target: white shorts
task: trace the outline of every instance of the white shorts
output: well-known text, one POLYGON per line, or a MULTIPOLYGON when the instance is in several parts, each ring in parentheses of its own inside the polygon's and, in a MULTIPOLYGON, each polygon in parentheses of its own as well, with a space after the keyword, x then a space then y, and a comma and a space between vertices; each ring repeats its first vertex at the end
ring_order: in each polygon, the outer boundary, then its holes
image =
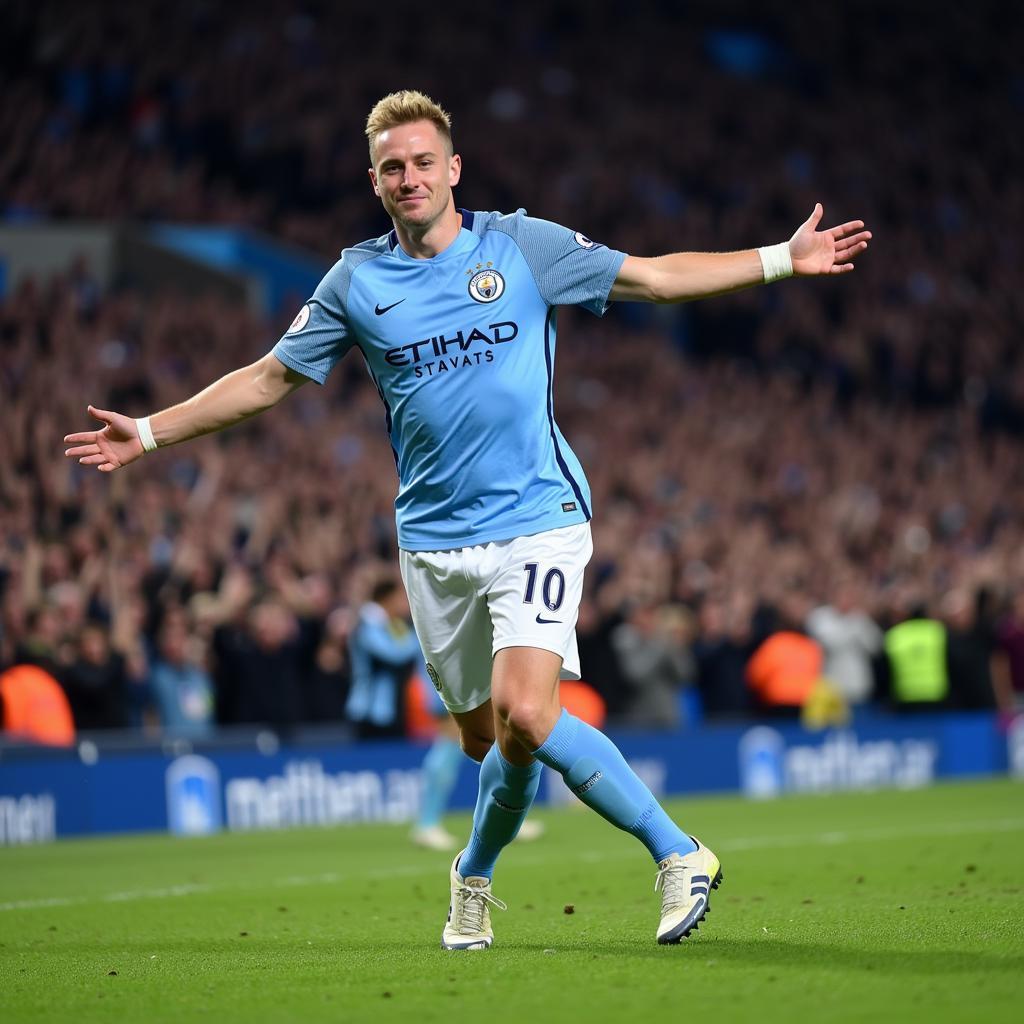
POLYGON ((527 646, 551 651, 563 657, 561 678, 580 679, 580 665, 575 630, 582 593, 584 571, 593 551, 589 522, 552 530, 531 536, 444 551, 400 552, 400 568, 409 598, 413 621, 427 664, 428 674, 449 710, 458 713, 472 710, 490 699, 493 654, 506 647, 527 646))

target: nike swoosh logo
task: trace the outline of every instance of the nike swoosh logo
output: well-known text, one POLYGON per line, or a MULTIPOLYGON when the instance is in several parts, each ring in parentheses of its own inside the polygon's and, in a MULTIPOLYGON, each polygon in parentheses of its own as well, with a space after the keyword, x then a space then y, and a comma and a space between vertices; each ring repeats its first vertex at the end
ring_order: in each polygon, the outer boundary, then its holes
POLYGON ((561 623, 561 620, 547 619, 543 618, 538 614, 535 621, 540 624, 546 624, 561 623))
POLYGON ((379 304, 375 305, 375 314, 379 316, 384 314, 406 300, 404 298, 392 304, 381 308, 379 304))

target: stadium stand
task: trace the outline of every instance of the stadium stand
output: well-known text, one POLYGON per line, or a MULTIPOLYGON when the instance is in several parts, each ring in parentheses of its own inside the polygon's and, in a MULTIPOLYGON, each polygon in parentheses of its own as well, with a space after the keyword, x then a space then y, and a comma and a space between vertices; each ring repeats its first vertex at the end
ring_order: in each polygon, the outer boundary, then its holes
MULTIPOLYGON (((620 307, 602 321, 564 316, 556 404, 560 423, 586 467, 594 494, 596 550, 581 629, 584 669, 603 695, 611 721, 636 721, 653 696, 627 686, 615 656, 635 608, 661 609, 652 630, 692 614, 692 636, 663 628, 685 677, 677 681, 715 716, 751 712, 743 666, 791 606, 833 607, 853 580, 859 613, 888 630, 914 602, 926 602, 956 635, 947 704, 1008 707, 1024 689, 1020 596, 1024 589, 1024 365, 1017 342, 1024 317, 1019 234, 1005 229, 1024 214, 1020 134, 1008 131, 1024 103, 1013 43, 1022 13, 998 4, 946 9, 921 33, 916 11, 879 4, 757 13, 755 6, 631 4, 634 33, 615 32, 616 4, 487 10, 456 0, 468 16, 417 50, 395 41, 402 77, 364 54, 359 38, 389 30, 380 12, 268 2, 243 14, 218 3, 182 3, 151 50, 153 4, 13 3, 0 46, 0 215, 11 224, 65 219, 204 222, 251 226, 331 260, 340 248, 388 227, 366 186, 361 120, 378 94, 411 83, 450 106, 467 170, 458 198, 467 208, 527 208, 632 252, 743 247, 786 236, 820 197, 833 213, 862 215, 876 231, 876 249, 845 289, 788 285, 672 309, 620 307), (516 41, 521 64, 496 72, 492 54, 471 42, 489 31, 516 41), (823 65, 821 41, 843 38, 843 68, 823 65), (861 26, 888 22, 880 43, 861 26), (458 65, 434 59, 442 41, 458 65)), ((218 295, 145 297, 123 282, 102 289, 83 262, 71 262, 56 279, 8 281, 0 305, 0 371, 7 452, 0 462, 0 666, 40 664, 65 686, 80 728, 168 723, 151 683, 163 632, 174 623, 182 661, 211 676, 216 722, 335 720, 343 713, 352 612, 395 553, 392 464, 378 398, 360 363, 349 358, 324 390, 308 387, 261 421, 153 458, 109 479, 62 461, 59 438, 82 421, 87 399, 139 414, 170 404, 268 349, 284 327, 218 295), (290 690, 262 703, 239 680, 270 655, 290 690)), ((887 701, 885 659, 873 655, 875 686, 849 699, 887 701)))

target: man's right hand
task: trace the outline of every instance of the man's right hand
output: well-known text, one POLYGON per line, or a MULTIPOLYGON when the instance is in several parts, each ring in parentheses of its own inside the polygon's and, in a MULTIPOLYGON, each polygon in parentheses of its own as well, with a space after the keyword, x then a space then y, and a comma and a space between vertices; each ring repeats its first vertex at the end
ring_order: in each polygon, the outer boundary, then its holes
POLYGON ((115 412, 102 410, 89 405, 88 410, 91 416, 105 424, 102 429, 69 434, 64 439, 65 443, 75 446, 64 451, 67 458, 77 458, 81 465, 95 466, 102 472, 111 472, 136 460, 145 453, 134 419, 115 412))

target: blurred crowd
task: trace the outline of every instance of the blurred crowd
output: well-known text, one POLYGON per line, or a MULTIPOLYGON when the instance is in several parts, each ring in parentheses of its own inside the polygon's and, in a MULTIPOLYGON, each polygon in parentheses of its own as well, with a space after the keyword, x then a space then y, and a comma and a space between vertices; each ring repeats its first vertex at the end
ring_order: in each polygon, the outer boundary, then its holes
MULTIPOLYGON (((1024 317, 1019 224, 1024 217, 1019 121, 1024 89, 1015 47, 1023 14, 1011 5, 838 5, 764 12, 752 5, 566 4, 488 9, 455 0, 432 26, 403 36, 403 12, 272 1, 244 11, 208 0, 162 5, 13 1, 0 36, 0 217, 13 222, 60 218, 214 221, 259 228, 325 256, 388 227, 366 184, 362 120, 374 99, 396 87, 422 87, 450 107, 466 171, 456 198, 467 208, 526 208, 635 254, 744 247, 785 238, 820 198, 831 222, 863 216, 876 240, 854 274, 839 281, 793 282, 679 308, 621 307, 600 322, 573 312, 563 315, 555 411, 593 486, 595 552, 579 626, 584 670, 620 724, 673 725, 682 718, 786 710, 822 691, 842 702, 1008 708, 1024 687, 1024 369, 1018 342, 1024 317)), ((324 390, 308 385, 273 413, 224 435, 158 454, 111 478, 63 462, 61 436, 86 426, 86 402, 138 415, 169 405, 269 349, 282 328, 215 299, 143 298, 127 286, 104 293, 81 262, 55 282, 27 282, 0 303, 0 379, 6 452, 0 463, 0 664, 45 664, 68 694, 79 729, 135 725, 200 734, 217 723, 337 721, 345 716, 350 639, 360 606, 395 562, 394 477, 379 398, 356 358, 345 360, 324 390)))
MULTIPOLYGON (((1018 439, 982 428, 966 409, 927 410, 865 398, 844 406, 822 385, 803 389, 786 375, 762 374, 728 360, 698 363, 681 355, 658 331, 576 316, 563 329, 556 400, 559 419, 588 470, 594 497, 595 554, 579 628, 585 677, 604 695, 613 723, 670 727, 688 716, 733 716, 806 703, 810 688, 780 695, 754 677, 754 656, 773 635, 805 636, 820 652, 805 673, 808 686, 827 678, 848 703, 900 702, 886 651, 887 630, 907 620, 943 622, 943 668, 925 698, 940 707, 1009 707, 1024 661, 1024 499, 1018 439)), ((80 729, 140 725, 200 736, 219 723, 269 723, 279 728, 345 718, 352 630, 361 606, 397 560, 392 507, 396 482, 378 396, 360 362, 348 360, 324 389, 309 384, 275 411, 229 432, 159 453, 109 477, 62 458, 62 434, 87 424, 87 398, 134 413, 165 406, 271 347, 276 331, 222 300, 142 299, 130 292, 102 296, 80 266, 44 288, 28 283, 0 306, 0 374, 4 389, 7 457, 0 465, 0 583, 2 587, 0 662, 42 665, 62 683, 80 729)))

